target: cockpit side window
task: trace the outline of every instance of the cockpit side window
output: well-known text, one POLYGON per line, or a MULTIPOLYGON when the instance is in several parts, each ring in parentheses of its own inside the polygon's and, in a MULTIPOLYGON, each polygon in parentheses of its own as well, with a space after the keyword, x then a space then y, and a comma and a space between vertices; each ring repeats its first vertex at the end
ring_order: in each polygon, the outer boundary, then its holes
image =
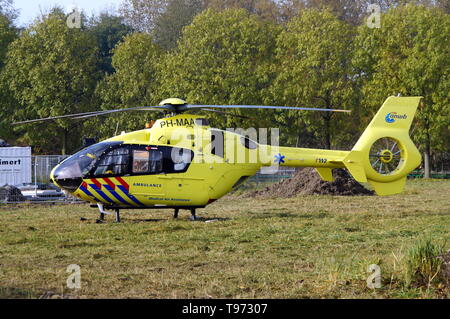
POLYGON ((61 163, 58 169, 55 171, 54 176, 55 179, 66 179, 87 177, 91 175, 91 172, 102 156, 106 152, 110 150, 120 146, 123 142, 103 142, 86 148, 79 152, 73 155, 61 163))

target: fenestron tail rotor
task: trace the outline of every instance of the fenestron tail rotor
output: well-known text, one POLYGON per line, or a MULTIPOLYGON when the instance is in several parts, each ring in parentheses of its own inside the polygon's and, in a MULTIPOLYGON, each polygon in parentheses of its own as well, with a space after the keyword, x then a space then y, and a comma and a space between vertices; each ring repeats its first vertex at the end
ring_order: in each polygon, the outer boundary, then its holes
POLYGON ((374 170, 381 175, 391 175, 400 169, 400 167, 404 160, 404 153, 400 146, 398 141, 392 138, 386 137, 380 139, 375 142, 371 148, 370 153, 370 162, 374 170))

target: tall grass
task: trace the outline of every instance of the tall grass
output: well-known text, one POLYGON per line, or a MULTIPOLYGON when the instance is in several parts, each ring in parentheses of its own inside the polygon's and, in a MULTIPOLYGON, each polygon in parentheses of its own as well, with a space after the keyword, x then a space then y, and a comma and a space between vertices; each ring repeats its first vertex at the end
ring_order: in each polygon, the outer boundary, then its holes
POLYGON ((408 250, 406 261, 406 285, 409 287, 425 287, 428 289, 434 284, 441 284, 446 283, 444 265, 444 261, 439 257, 445 253, 444 244, 434 244, 431 239, 426 239, 420 241, 408 250))

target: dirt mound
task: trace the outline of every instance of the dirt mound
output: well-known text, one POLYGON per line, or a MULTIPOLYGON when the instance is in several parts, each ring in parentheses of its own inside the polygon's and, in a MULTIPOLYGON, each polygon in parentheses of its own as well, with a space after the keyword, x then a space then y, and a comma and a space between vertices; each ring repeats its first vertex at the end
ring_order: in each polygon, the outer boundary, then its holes
POLYGON ((335 182, 326 182, 322 180, 316 170, 311 168, 300 169, 292 178, 287 179, 258 191, 254 191, 246 195, 245 197, 258 197, 262 198, 281 197, 285 198, 292 197, 299 195, 326 195, 349 196, 374 195, 374 192, 367 189, 357 182, 348 174, 346 170, 341 169, 337 169, 332 172, 335 178, 335 182))
POLYGON ((0 187, 0 202, 6 203, 11 202, 21 202, 25 201, 25 197, 24 197, 19 189, 13 186, 7 185, 5 186, 0 187))

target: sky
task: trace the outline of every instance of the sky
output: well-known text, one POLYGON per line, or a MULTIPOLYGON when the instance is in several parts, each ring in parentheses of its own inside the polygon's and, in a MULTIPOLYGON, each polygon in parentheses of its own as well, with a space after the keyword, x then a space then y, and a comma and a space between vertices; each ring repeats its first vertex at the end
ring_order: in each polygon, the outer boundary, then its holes
POLYGON ((75 5, 81 10, 85 11, 89 16, 93 13, 98 13, 106 9, 117 9, 119 5, 122 1, 120 0, 14 0, 14 8, 19 9, 20 11, 20 15, 17 21, 19 25, 24 26, 30 23, 41 11, 46 12, 54 6, 58 5, 69 11, 75 5))

